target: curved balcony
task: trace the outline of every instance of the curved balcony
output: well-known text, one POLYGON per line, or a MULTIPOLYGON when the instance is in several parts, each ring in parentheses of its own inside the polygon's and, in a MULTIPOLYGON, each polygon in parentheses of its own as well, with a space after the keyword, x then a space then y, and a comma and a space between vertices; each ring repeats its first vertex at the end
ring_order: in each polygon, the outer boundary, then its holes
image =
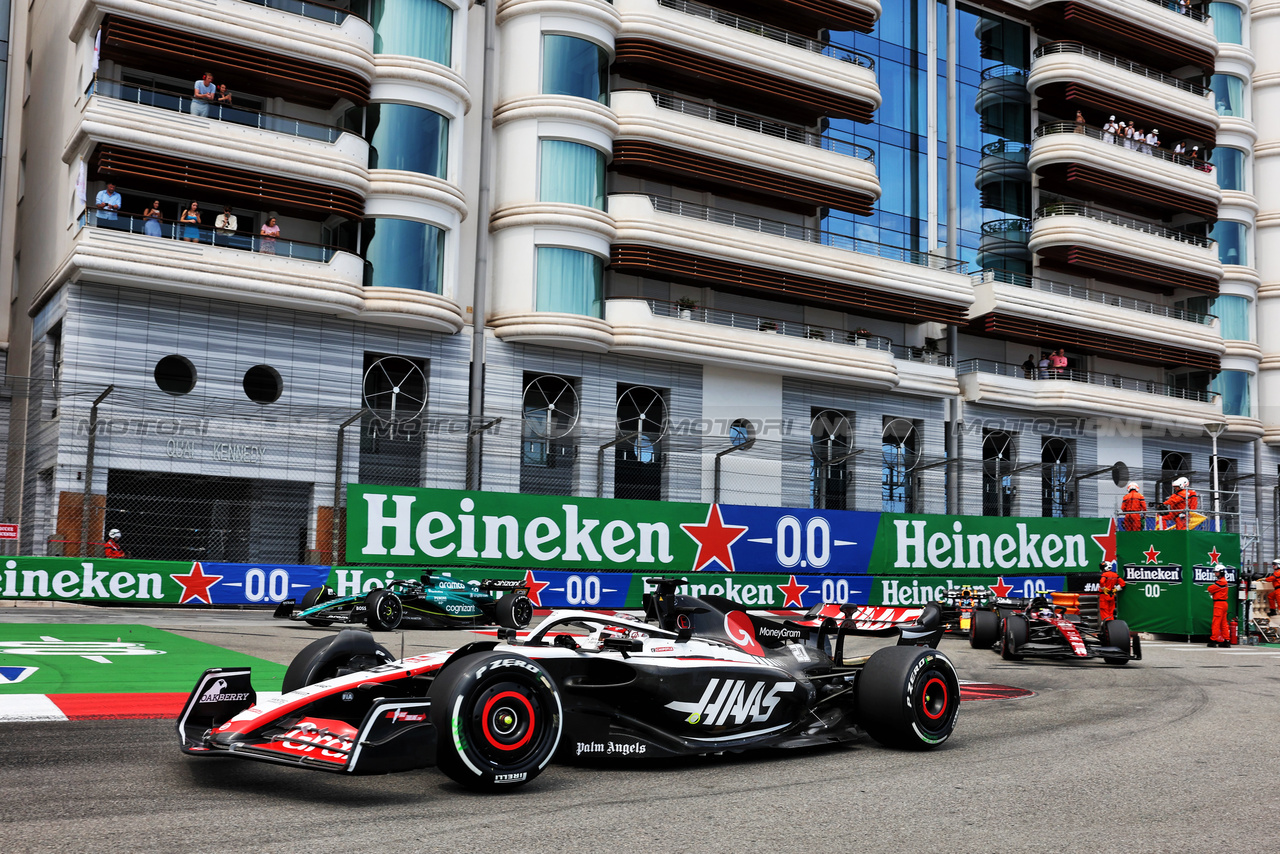
POLYGON ((977 99, 973 108, 981 114, 991 107, 1001 106, 1010 102, 1014 102, 1026 104, 1030 102, 1030 95, 1027 89, 1027 69, 1008 64, 982 70, 977 99))
POLYGON ((789 28, 799 32, 816 33, 824 29, 870 33, 881 14, 882 8, 879 0, 756 0, 746 3, 736 0, 718 0, 718 6, 731 11, 745 11, 754 16, 778 27, 789 28))
POLYGON ((1053 203, 1036 210, 1029 247, 1040 256, 1042 265, 1060 267, 1082 277, 1094 277, 1147 290, 1169 291, 1180 286, 1215 295, 1223 273, 1214 242, 1208 238, 1169 229, 1152 223, 1099 210, 1081 204, 1053 203))
POLYGON ((1217 372, 1225 348, 1215 318, 1082 286, 991 270, 975 275, 975 303, 970 312, 970 328, 1008 340, 1018 340, 1038 348, 1049 340, 1076 351, 1134 363, 1171 368, 1185 366, 1217 372))
POLYGON ((959 362, 957 372, 962 394, 969 401, 1026 411, 1105 417, 1127 424, 1148 419, 1202 431, 1205 421, 1222 420, 1221 404, 1217 393, 1175 387, 1156 381, 1099 372, 1065 370, 1044 379, 1029 377, 1021 366, 984 359, 971 359, 959 362))
POLYGON ((1193 64, 1209 74, 1212 70, 1218 45, 1209 17, 1197 9, 1182 9, 1176 0, 1047 0, 1031 0, 1030 6, 1039 14, 1041 34, 1047 37, 1081 41, 1103 50, 1108 50, 1156 67, 1172 68, 1193 64))
POLYGON ((802 127, 659 93, 628 91, 613 93, 612 105, 619 122, 618 138, 613 142, 613 171, 668 183, 693 182, 714 187, 719 194, 750 198, 768 206, 802 211, 814 216, 818 207, 828 207, 866 215, 881 192, 870 150, 844 140, 811 132, 802 127))
POLYGON ((1145 128, 1159 128, 1170 138, 1196 138, 1212 144, 1219 125, 1217 111, 1205 87, 1075 42, 1052 42, 1035 50, 1029 81, 1029 89, 1042 99, 1040 109, 1051 114, 1072 115, 1077 108, 1097 113, 1113 113, 1125 120, 1135 121, 1145 128))
POLYGON ((354 318, 363 307, 363 262, 355 254, 330 246, 278 238, 271 242, 249 233, 217 236, 207 224, 198 230, 197 243, 181 239, 186 232, 180 223, 158 223, 159 236, 147 235, 142 217, 121 212, 114 221, 103 218, 95 211, 81 216, 70 257, 34 302, 38 304, 64 282, 83 280, 195 295, 219 300, 232 299, 354 318))
POLYGON ((1001 260, 1029 261, 1031 257, 1031 252, 1028 246, 1029 235, 1031 230, 1031 221, 1023 218, 1012 218, 982 223, 981 228, 982 236, 979 241, 978 264, 981 268, 998 267, 1001 260))
POLYGON ((1066 123, 1049 123, 1036 128, 1028 165, 1040 177, 1039 189, 1080 198, 1090 198, 1111 206, 1163 219, 1184 211, 1215 220, 1222 193, 1216 183, 1211 165, 1142 142, 1130 141, 1095 127, 1066 123))
POLYGON ((881 101, 872 58, 765 24, 685 0, 615 0, 623 21, 615 46, 614 72, 658 86, 703 94, 725 104, 744 109, 757 109, 782 118, 814 125, 819 117, 828 116, 868 122, 881 101))
POLYGON ((915 322, 929 320, 960 324, 972 299, 971 287, 962 262, 935 255, 886 246, 800 226, 655 196, 613 195, 608 202, 616 227, 610 268, 616 272, 787 301, 915 322))
POLYGON ((124 84, 117 81, 96 79, 89 88, 80 125, 62 153, 67 161, 94 142, 147 151, 196 163, 215 163, 268 174, 286 175, 307 181, 321 181, 360 196, 368 190, 368 144, 357 135, 333 126, 256 110, 209 105, 207 118, 190 115, 191 98, 147 87, 124 84))

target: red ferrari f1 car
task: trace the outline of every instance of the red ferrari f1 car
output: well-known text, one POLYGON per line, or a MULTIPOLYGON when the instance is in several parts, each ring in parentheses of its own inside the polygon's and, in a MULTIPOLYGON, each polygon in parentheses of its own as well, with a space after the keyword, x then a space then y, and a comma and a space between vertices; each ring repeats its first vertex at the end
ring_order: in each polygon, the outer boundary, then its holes
POLYGON ((397 661, 365 631, 347 630, 309 644, 286 670, 282 696, 258 703, 248 669, 211 669, 200 678, 176 723, 182 751, 193 756, 232 756, 336 772, 385 773, 435 765, 464 786, 483 790, 516 786, 531 781, 553 760, 642 759, 844 742, 867 734, 884 745, 927 750, 945 743, 955 726, 961 695, 955 670, 947 656, 904 635, 898 644, 846 662, 843 650, 845 635, 862 633, 855 620, 824 617, 807 626, 752 616, 724 598, 676 596, 676 581, 661 580, 646 609, 656 621, 582 611, 557 611, 521 640, 514 629, 499 629, 499 640, 474 642, 454 651, 417 655, 397 661))
POLYGON ((1029 599, 1000 598, 973 609, 969 636, 971 647, 997 649, 1004 660, 1015 661, 1028 657, 1056 659, 1081 659, 1100 658, 1109 665, 1123 665, 1142 658, 1140 637, 1121 620, 1087 622, 1061 608, 1054 609, 1044 597, 1029 599))

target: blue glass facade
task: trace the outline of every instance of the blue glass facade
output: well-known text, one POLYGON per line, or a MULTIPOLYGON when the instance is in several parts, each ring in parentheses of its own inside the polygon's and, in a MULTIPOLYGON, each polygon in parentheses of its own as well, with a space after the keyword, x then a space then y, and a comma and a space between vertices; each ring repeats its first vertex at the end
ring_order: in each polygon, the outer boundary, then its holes
POLYGON ((364 286, 396 287, 438 294, 442 293, 445 230, 421 222, 391 218, 366 218, 363 224, 363 254, 366 260, 364 286))
POLYGON ((449 121, 446 117, 426 108, 394 103, 374 103, 368 107, 368 136, 370 143, 369 167, 409 171, 443 178, 447 175, 449 121))
MULTIPOLYGON (((975 265, 1029 272, 1029 255, 1017 245, 1025 240, 1022 223, 1030 214, 1030 178, 990 159, 1025 161, 1030 134, 1030 115, 1024 76, 1030 62, 1030 30, 1023 25, 959 6, 957 24, 959 216, 958 233, 961 258, 975 265), (993 254, 991 240, 979 263, 984 224, 1001 222, 997 253, 993 254)), ((869 218, 832 210, 824 226, 829 230, 915 251, 928 250, 927 85, 927 0, 883 0, 883 12, 873 33, 832 33, 832 41, 874 57, 883 104, 870 125, 837 120, 831 126, 873 150, 883 193, 869 218)), ((945 242, 947 208, 945 168, 947 138, 946 5, 937 4, 937 64, 935 81, 938 95, 937 202, 939 242, 945 242)))

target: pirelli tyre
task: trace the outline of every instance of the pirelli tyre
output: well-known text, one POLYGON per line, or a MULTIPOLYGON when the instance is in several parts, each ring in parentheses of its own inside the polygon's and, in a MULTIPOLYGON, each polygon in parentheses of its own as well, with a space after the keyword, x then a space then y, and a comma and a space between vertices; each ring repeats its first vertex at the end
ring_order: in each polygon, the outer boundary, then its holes
MULTIPOLYGON (((329 595, 328 587, 322 586, 310 589, 304 594, 299 607, 299 611, 305 611, 333 597, 329 595)), ((310 625, 320 627, 327 627, 334 621, 314 617, 304 619, 310 625)))
POLYGON ((1104 647, 1116 647, 1125 653, 1125 657, 1104 657, 1104 662, 1109 665, 1128 665, 1131 649, 1131 641, 1129 629, 1126 622, 1119 620, 1111 620, 1102 624, 1098 638, 1104 647))
POLYGON ((431 720, 437 734, 437 766, 453 780, 471 789, 484 791, 521 786, 538 776, 554 756, 562 734, 563 714, 559 690, 540 665, 522 656, 488 651, 471 654, 449 664, 431 686, 431 720))
POLYGON ((935 748, 947 740, 954 729, 960 704, 959 682, 954 666, 944 654, 936 650, 916 647, 896 646, 882 648, 873 653, 856 679, 855 686, 858 722, 872 738, 884 745, 897 748, 923 750, 935 748))
POLYGON ((531 623, 533 616, 533 604, 527 596, 517 593, 511 593, 496 600, 496 613, 498 625, 505 628, 524 629, 531 623))
POLYGON ((1023 656, 1015 651, 1026 645, 1029 635, 1029 626, 1026 617, 1019 615, 1010 615, 1005 619, 1000 649, 1001 658, 1008 661, 1023 661, 1023 656))
POLYGON ((394 592, 384 588, 372 591, 366 598, 366 622, 370 629, 377 631, 390 631, 396 629, 400 624, 403 618, 403 604, 399 596, 394 592))
POLYGON ((971 616, 969 634, 969 641, 972 648, 990 650, 1000 638, 1000 619, 994 611, 974 610, 971 616))
POLYGON ((297 654, 288 667, 282 683, 282 694, 344 674, 364 670, 393 661, 394 657, 388 650, 376 642, 369 632, 357 629, 345 629, 335 635, 331 635, 312 642, 297 654))

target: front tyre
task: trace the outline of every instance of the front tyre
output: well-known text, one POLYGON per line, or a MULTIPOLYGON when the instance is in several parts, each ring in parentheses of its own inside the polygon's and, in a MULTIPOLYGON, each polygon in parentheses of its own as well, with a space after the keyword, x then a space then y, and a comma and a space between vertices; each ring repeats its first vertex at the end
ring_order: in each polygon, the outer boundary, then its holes
POLYGON ((1111 620, 1102 624, 1100 635, 1100 640, 1103 646, 1119 648, 1126 657, 1104 657, 1104 663, 1119 666, 1128 664, 1131 651, 1131 642, 1129 630, 1126 622, 1119 620, 1111 620))
POLYGON ((531 623, 534 611, 532 603, 527 596, 517 593, 511 593, 496 600, 496 613, 498 625, 505 628, 524 629, 531 623))
POLYGON ((437 766, 456 782, 475 790, 486 791, 522 785, 535 778, 553 758, 561 738, 563 715, 558 689, 540 665, 522 656, 489 651, 470 654, 451 664, 436 679, 430 690, 432 723, 437 733, 437 766))
MULTIPOLYGON (((305 611, 332 598, 329 594, 328 586, 322 586, 310 589, 304 594, 299 607, 299 611, 305 611)), ((333 621, 316 617, 303 618, 310 625, 318 627, 328 627, 333 621)))
POLYGON ((960 703, 959 681, 954 667, 946 656, 938 650, 896 646, 879 649, 869 659, 857 678, 855 686, 858 721, 871 737, 885 746, 918 750, 933 749, 947 740, 954 729, 960 703))
POLYGON ((981 649, 991 649, 1000 637, 1000 619, 994 611, 979 610, 975 609, 971 614, 969 640, 971 648, 981 649))
POLYGON ((390 631, 396 629, 401 623, 403 616, 403 607, 400 597, 393 591, 384 588, 373 591, 366 599, 366 621, 370 629, 375 630, 390 631))
POLYGON ((345 629, 335 635, 331 634, 308 645, 296 655, 286 670, 281 689, 282 693, 289 693, 298 689, 337 676, 369 669, 393 661, 395 657, 382 646, 375 642, 372 635, 365 631, 356 629, 345 629))
POLYGON ((1004 631, 1001 640, 1000 652, 1003 660, 1010 661, 1022 661, 1024 656, 1015 652, 1027 643, 1029 635, 1029 625, 1025 616, 1011 615, 1005 619, 1004 631))

